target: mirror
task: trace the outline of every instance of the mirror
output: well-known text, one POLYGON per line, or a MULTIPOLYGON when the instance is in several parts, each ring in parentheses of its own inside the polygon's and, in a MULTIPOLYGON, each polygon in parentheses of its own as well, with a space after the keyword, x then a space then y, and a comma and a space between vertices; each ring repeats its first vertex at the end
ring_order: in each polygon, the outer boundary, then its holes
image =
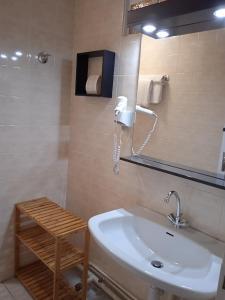
POLYGON ((225 0, 181 0, 183 1, 177 0, 130 0, 130 6, 128 6, 127 23, 128 29, 130 33, 135 32, 142 32, 156 39, 161 37, 163 30, 165 36, 165 29, 167 32, 167 36, 177 36, 190 33, 212 30, 220 28, 224 28, 225 6, 225 0))
MULTIPOLYGON (((225 29, 219 29, 160 39, 154 39, 146 35, 142 35, 139 77, 137 96, 137 104, 143 105, 156 113, 158 117, 158 123, 149 143, 144 147, 142 154, 156 160, 165 161, 171 164, 181 165, 185 168, 193 168, 216 177, 224 176, 222 169, 222 163, 225 150, 225 143, 223 139, 225 123, 225 29), (168 82, 162 80, 163 76, 168 76, 168 82)), ((153 125, 154 119, 150 120, 148 116, 137 112, 136 122, 134 127, 133 144, 134 151, 140 147, 149 131, 153 125)))

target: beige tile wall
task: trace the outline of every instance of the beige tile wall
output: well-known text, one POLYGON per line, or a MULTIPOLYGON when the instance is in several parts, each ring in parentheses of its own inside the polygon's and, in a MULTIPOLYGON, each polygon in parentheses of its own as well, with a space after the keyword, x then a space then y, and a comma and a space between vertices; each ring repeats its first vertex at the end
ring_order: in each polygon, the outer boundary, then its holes
MULTIPOLYGON (((165 91, 163 102, 157 105, 151 105, 151 109, 157 112, 159 118, 159 122, 151 143, 148 144, 143 153, 158 158, 209 171, 216 172, 218 167, 223 128, 225 124, 225 102, 224 98, 225 90, 224 80, 225 76, 225 70, 224 65, 225 53, 224 49, 225 43, 225 29, 219 29, 206 32, 202 32, 164 39, 158 40, 143 35, 142 40, 142 46, 140 64, 140 79, 142 75, 164 74, 168 74, 170 78, 169 84, 165 91)), ((137 145, 141 143, 150 125, 148 120, 140 120, 141 115, 136 123, 135 144, 137 145)))
MULTIPOLYGON (((163 199, 169 190, 176 189, 180 194, 185 215, 193 226, 225 241, 225 192, 154 171, 123 162, 121 164, 121 171, 119 176, 114 175, 112 169, 113 119, 114 98, 118 95, 123 94, 128 96, 134 101, 136 97, 136 83, 138 71, 138 59, 140 47, 140 36, 122 36, 123 9, 123 0, 85 0, 75 0, 75 15, 74 53, 81 51, 89 51, 99 49, 108 49, 116 52, 116 65, 115 69, 113 99, 76 97, 72 88, 71 119, 71 137, 69 152, 69 170, 68 187, 67 208, 88 220, 93 215, 121 207, 128 207, 138 204, 149 208, 164 214, 175 210, 174 203, 165 206, 163 199)), ((147 285, 129 271, 115 263, 92 241, 91 260, 140 299, 146 299, 147 285)))
POLYGON ((0 280, 10 277, 13 273, 13 234, 12 221, 14 204, 19 201, 35 198, 45 195, 64 205, 66 196, 67 167, 68 163, 69 114, 72 62, 73 0, 47 0, 43 1, 25 0, 0 0, 0 53, 5 53, 9 58, 5 60, 0 58, 0 280), (41 51, 48 51, 51 55, 48 64, 44 65, 37 63, 35 57, 41 51), (17 49, 23 51, 23 57, 14 63, 10 58, 17 49))

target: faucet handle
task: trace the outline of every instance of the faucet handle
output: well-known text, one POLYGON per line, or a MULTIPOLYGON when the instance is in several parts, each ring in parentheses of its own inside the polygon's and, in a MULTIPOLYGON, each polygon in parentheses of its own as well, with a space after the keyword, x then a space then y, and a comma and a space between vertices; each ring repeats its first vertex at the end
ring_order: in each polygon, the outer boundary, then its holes
POLYGON ((176 219, 173 213, 169 214, 167 217, 170 221, 171 223, 175 224, 176 223, 176 219))
POLYGON ((181 219, 179 223, 179 227, 185 228, 190 226, 189 222, 184 219, 181 219))
POLYGON ((172 213, 167 216, 167 217, 172 224, 175 225, 176 228, 184 228, 189 227, 189 223, 184 219, 181 218, 177 219, 174 215, 173 213, 172 213))

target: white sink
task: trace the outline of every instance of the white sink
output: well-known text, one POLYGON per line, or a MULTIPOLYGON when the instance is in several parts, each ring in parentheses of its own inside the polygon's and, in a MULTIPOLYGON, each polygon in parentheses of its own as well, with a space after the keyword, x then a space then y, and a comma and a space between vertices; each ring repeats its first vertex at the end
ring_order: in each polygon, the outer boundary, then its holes
POLYGON ((115 210, 92 217, 89 221, 89 228, 93 236, 100 246, 108 252, 112 258, 116 259, 120 263, 128 267, 138 275, 149 282, 149 286, 153 286, 167 291, 179 296, 191 299, 210 299, 216 296, 221 266, 225 248, 224 244, 204 234, 192 229, 177 229, 170 225, 166 217, 141 208, 137 208, 129 211, 122 209, 115 210), (156 268, 150 263, 153 261, 159 261, 163 264, 163 268, 156 268))

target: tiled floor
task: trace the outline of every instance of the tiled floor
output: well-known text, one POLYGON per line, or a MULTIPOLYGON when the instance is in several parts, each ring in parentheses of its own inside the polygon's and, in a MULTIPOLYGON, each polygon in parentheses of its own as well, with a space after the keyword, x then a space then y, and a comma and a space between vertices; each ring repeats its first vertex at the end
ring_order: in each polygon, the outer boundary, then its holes
MULTIPOLYGON (((0 300, 32 300, 32 299, 17 279, 10 279, 4 283, 0 284, 0 300)), ((90 287, 88 293, 88 300, 109 300, 112 298, 110 298, 102 291, 94 287, 90 287)))

